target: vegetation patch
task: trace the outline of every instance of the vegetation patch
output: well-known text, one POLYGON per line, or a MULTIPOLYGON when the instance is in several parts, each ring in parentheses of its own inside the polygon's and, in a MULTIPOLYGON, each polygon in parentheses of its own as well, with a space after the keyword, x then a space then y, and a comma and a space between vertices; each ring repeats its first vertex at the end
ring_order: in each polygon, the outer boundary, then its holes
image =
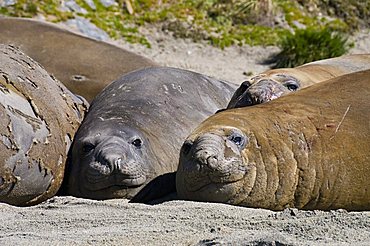
POLYGON ((321 30, 310 28, 305 29, 298 29, 294 34, 290 33, 282 39, 279 45, 281 52, 269 59, 271 62, 275 63, 274 68, 294 67, 317 60, 340 56, 346 53, 353 44, 348 42, 348 36, 338 32, 334 32, 327 28, 321 29, 321 30))
MULTIPOLYGON (((85 9, 87 13, 79 13, 62 10, 60 7, 61 1, 51 0, 36 1, 28 0, 18 0, 16 5, 0 8, 0 13, 11 16, 34 17, 38 15, 44 16, 47 20, 55 22, 63 21, 78 16, 88 19, 98 27, 104 30, 114 39, 123 37, 129 42, 142 44, 150 47, 150 43, 140 31, 140 26, 150 25, 156 25, 165 30, 172 32, 175 37, 192 39, 196 41, 206 41, 215 46, 222 48, 232 45, 280 45, 283 49, 288 45, 292 45, 293 40, 304 42, 304 37, 295 36, 303 33, 310 34, 311 41, 320 41, 320 38, 316 40, 312 37, 319 37, 322 30, 330 30, 330 32, 351 34, 360 27, 370 27, 370 1, 340 0, 321 1, 317 0, 301 0, 297 1, 281 0, 116 0, 117 4, 106 8, 99 0, 94 0, 95 9, 91 8, 84 0, 75 0, 76 4, 85 9), (305 32, 299 29, 307 29, 305 32)), ((333 42, 332 46, 337 47, 341 44, 334 39, 323 38, 326 43, 315 46, 315 51, 333 42)), ((298 48, 296 44, 287 54, 298 48)), ((330 51, 329 54, 337 54, 330 51)))

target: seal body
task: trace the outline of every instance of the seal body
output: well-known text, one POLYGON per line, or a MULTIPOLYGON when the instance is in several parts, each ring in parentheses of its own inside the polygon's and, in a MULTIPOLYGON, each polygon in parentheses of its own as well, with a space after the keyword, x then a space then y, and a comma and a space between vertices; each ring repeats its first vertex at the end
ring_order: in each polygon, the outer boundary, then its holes
POLYGON ((180 155, 180 160, 176 178, 178 195, 180 199, 228 203, 236 205, 281 210, 288 207, 303 209, 327 209, 370 210, 370 143, 369 139, 370 133, 370 70, 367 70, 334 78, 265 104, 227 110, 210 117, 198 126, 183 144, 180 155))
POLYGON ((1 130, 0 153, 0 201, 14 205, 25 206, 39 203, 54 195, 58 190, 63 179, 67 152, 72 141, 73 136, 82 120, 84 112, 88 105, 85 105, 59 82, 52 77, 36 62, 27 56, 18 49, 12 46, 0 45, 0 118, 1 130))
POLYGON ((94 40, 59 27, 55 24, 23 18, 0 17, 0 43, 11 44, 19 47, 29 56, 40 63, 50 73, 51 73, 67 87, 71 91, 76 94, 80 95, 90 102, 106 85, 127 73, 145 67, 157 66, 157 64, 144 57, 114 45, 105 42, 94 40))
MULTIPOLYGON (((164 174, 177 170, 179 150, 184 139, 196 125, 219 109, 226 105, 236 87, 225 82, 186 70, 162 67, 139 70, 126 75, 113 82, 108 86, 94 99, 84 120, 76 135, 72 149, 72 162, 67 190, 70 195, 94 199, 125 198, 131 198, 153 179, 164 174)), ((149 190, 148 193, 158 193, 159 187, 171 186, 162 184, 149 190)))
POLYGON ((291 68, 273 69, 257 75, 242 83, 234 94, 227 107, 228 108, 234 108, 254 105, 266 102, 295 91, 309 86, 335 77, 354 72, 370 69, 370 54, 359 54, 355 55, 349 55, 312 62, 295 68, 291 68))

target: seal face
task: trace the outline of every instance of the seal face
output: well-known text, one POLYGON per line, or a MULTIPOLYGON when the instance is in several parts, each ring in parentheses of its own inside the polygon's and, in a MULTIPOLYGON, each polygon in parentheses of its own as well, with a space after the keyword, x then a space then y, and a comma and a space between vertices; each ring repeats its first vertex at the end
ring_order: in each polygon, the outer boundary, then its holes
POLYGON ((369 176, 370 172, 370 142, 368 138, 370 131, 369 97, 370 93, 370 70, 337 77, 305 89, 286 97, 282 97, 267 104, 226 110, 207 118, 187 137, 181 149, 179 165, 176 176, 176 188, 180 199, 225 203, 243 206, 281 210, 288 207, 294 207, 302 209, 319 209, 326 210, 342 208, 349 210, 370 210, 370 190, 362 188, 370 186, 369 176))
POLYGON ((36 62, 13 46, 0 45, 0 122, 1 126, 0 157, 0 201, 14 205, 25 206, 36 204, 41 202, 56 194, 62 182, 67 154, 75 132, 81 121, 88 106, 64 87, 60 82, 55 80, 36 62))
POLYGON ((48 72, 52 74, 68 88, 72 92, 83 97, 89 102, 107 85, 121 76, 135 70, 147 67, 158 66, 156 63, 144 57, 114 45, 104 42, 92 39, 82 35, 64 29, 57 25, 28 18, 22 18, 0 17, 0 43, 15 45, 19 47, 29 56, 41 64, 48 72))
POLYGON ((147 140, 140 131, 133 128, 118 126, 111 122, 105 122, 101 119, 97 119, 95 123, 88 129, 89 134, 76 138, 72 154, 74 156, 78 156, 80 163, 86 163, 86 165, 81 165, 80 176, 71 178, 78 178, 78 183, 81 183, 80 193, 96 197, 98 199, 114 194, 113 196, 132 197, 137 188, 143 185, 155 170, 151 170, 150 161, 146 157, 149 153, 147 140))
POLYGON ((254 77, 247 81, 243 82, 237 91, 233 96, 227 108, 235 108, 254 105, 267 102, 275 99, 279 97, 300 89, 301 85, 300 81, 296 78, 292 76, 284 74, 276 74, 269 76, 265 74, 261 74, 254 77))
MULTIPOLYGON (((72 162, 69 174, 68 193, 75 196, 94 199, 127 198, 132 199, 145 185, 146 189, 158 177, 174 172, 177 168, 179 151, 183 140, 196 125, 225 105, 236 87, 225 82, 186 70, 164 67, 158 67, 139 70, 126 75, 108 85, 95 99, 90 106, 89 111, 77 133, 72 148, 72 162)), ((175 184, 159 185, 157 184, 134 199, 136 201, 148 200, 164 194, 166 189, 175 190, 175 184)), ((175 179, 165 179, 169 182, 175 179)))
POLYGON ((354 72, 370 69, 370 55, 361 54, 359 55, 351 55, 317 61, 313 62, 294 68, 276 69, 270 70, 252 77, 241 84, 234 94, 227 107, 228 109, 241 107, 250 106, 271 101, 282 96, 309 86, 335 77, 354 72))
POLYGON ((233 187, 239 183, 243 183, 244 176, 251 172, 245 164, 245 160, 241 153, 248 143, 248 139, 243 132, 236 128, 222 128, 215 131, 211 131, 197 136, 194 141, 190 140, 186 140, 182 147, 180 154, 180 160, 182 160, 182 170, 185 176, 183 186, 179 187, 181 193, 192 192, 200 193, 205 200, 215 202, 227 202, 237 190, 233 187))

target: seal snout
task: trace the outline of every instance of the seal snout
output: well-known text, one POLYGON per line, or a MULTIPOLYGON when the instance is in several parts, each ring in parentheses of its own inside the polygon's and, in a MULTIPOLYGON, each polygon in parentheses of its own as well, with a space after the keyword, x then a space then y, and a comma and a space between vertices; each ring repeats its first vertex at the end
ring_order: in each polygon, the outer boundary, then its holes
POLYGON ((261 79, 247 88, 236 100, 236 101, 230 104, 227 108, 237 108, 259 104, 267 102, 275 99, 283 95, 288 93, 288 89, 283 85, 271 79, 261 79))
POLYGON ((200 165, 206 166, 213 170, 217 169, 217 168, 219 164, 219 160, 223 159, 222 153, 224 149, 223 143, 223 139, 221 137, 214 134, 205 134, 196 139, 194 143, 194 148, 195 158, 200 165))
POLYGON ((245 97, 249 97, 252 102, 252 104, 250 105, 258 104, 270 101, 279 97, 285 93, 286 93, 286 88, 279 83, 273 80, 269 79, 264 79, 259 81, 255 84, 251 86, 248 90, 245 97))
POLYGON ((107 167, 112 172, 116 171, 121 169, 123 164, 126 159, 126 158, 123 152, 117 154, 117 150, 122 149, 118 146, 109 146, 111 147, 106 147, 99 151, 97 157, 97 161, 102 165, 107 167))
POLYGON ((89 183, 94 185, 100 189, 106 186, 123 186, 128 187, 139 186, 145 183, 147 179, 142 164, 132 148, 129 144, 122 140, 112 138, 97 145, 92 160, 86 173, 86 176, 89 183))

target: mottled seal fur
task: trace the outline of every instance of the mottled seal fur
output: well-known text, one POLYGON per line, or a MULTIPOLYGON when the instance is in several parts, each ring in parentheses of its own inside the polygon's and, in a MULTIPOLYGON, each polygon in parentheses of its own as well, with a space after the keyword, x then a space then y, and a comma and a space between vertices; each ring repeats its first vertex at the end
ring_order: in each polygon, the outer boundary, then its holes
POLYGON ((108 84, 129 72, 146 67, 157 66, 157 64, 144 57, 114 45, 104 42, 95 40, 64 29, 55 24, 23 18, 0 17, 0 43, 11 44, 19 47, 29 56, 40 63, 48 72, 52 74, 65 85, 68 89, 74 93, 82 96, 89 102, 108 84))
POLYGON ((14 205, 25 206, 39 203, 56 194, 61 184, 63 178, 67 153, 75 133, 84 115, 84 111, 87 107, 58 81, 54 80, 40 65, 13 46, 0 45, 0 123, 1 127, 0 156, 0 201, 14 205))
POLYGON ((370 54, 357 54, 355 55, 347 55, 313 62, 294 68, 289 68, 273 69, 257 75, 242 83, 234 94, 227 107, 227 109, 253 105, 266 102, 275 99, 279 97, 320 82, 349 73, 370 69, 370 54))
POLYGON ((343 208, 349 210, 370 210, 370 140, 370 69, 338 77, 309 87, 290 95, 279 98, 266 104, 227 110, 210 117, 198 126, 183 144, 176 178, 178 195, 180 199, 227 203, 236 205, 281 210, 287 207, 327 210, 343 208))
MULTIPOLYGON (((72 162, 68 185, 68 194, 80 197, 95 199, 124 198, 131 198, 154 178, 169 173, 174 172, 177 168, 179 150, 183 141, 193 128, 207 117, 226 105, 236 87, 231 84, 190 71, 173 68, 159 67, 139 70, 124 76, 108 85, 92 102, 88 113, 76 134, 72 149, 72 162)), ((152 195, 159 196, 172 186, 168 182, 160 185, 155 185, 135 200, 142 201, 152 195)), ((175 181, 170 178, 166 182, 175 181)))

